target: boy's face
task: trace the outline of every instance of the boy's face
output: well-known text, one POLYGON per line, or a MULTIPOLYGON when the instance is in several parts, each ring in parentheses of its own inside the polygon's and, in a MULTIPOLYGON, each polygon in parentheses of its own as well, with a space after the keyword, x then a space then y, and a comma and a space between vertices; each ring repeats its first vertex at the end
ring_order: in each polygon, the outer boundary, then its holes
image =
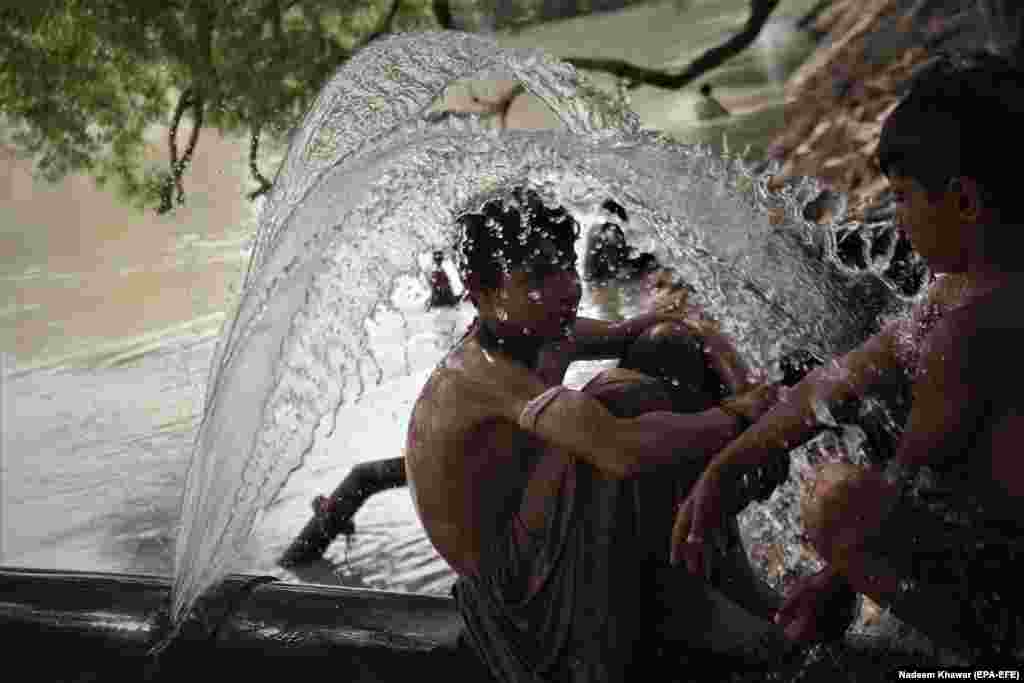
POLYGON ((906 176, 894 175, 890 178, 890 186, 897 200, 897 225, 906 235, 915 249, 928 263, 929 267, 940 273, 966 272, 974 233, 977 227, 976 203, 966 196, 963 179, 937 197, 930 196, 926 189, 917 181, 906 176))
POLYGON ((566 336, 574 324, 582 292, 578 274, 573 266, 567 265, 563 267, 549 267, 533 270, 528 268, 514 269, 502 276, 499 286, 495 289, 481 292, 477 296, 477 306, 481 317, 488 321, 499 336, 513 337, 523 335, 533 336, 544 339, 558 339, 566 336))

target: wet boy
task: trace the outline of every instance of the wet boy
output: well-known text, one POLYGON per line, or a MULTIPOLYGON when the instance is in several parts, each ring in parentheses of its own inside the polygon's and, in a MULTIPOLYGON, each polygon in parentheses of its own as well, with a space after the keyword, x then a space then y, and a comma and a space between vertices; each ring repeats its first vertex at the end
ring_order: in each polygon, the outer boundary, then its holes
POLYGON ((449 279, 443 268, 444 255, 443 251, 434 251, 432 256, 434 265, 429 281, 430 295, 426 305, 427 310, 438 307, 450 307, 458 304, 459 299, 453 292, 449 279))
POLYGON ((698 571, 705 555, 708 529, 724 510, 735 511, 728 494, 746 467, 776 459, 817 431, 816 408, 859 396, 882 383, 912 382, 912 410, 894 459, 883 472, 836 464, 823 468, 802 506, 806 534, 826 564, 825 570, 799 583, 775 618, 792 640, 808 641, 839 636, 847 624, 829 623, 830 608, 842 595, 865 594, 941 644, 984 659, 1014 651, 1024 633, 1018 625, 1024 608, 1018 587, 1024 526, 1024 404, 1020 352, 1024 345, 1024 278, 1018 237, 1024 217, 1017 174, 994 156, 1016 164, 1021 159, 1020 124, 1024 117, 1024 75, 999 58, 978 56, 942 59, 920 77, 884 125, 877 154, 899 202, 898 224, 939 277, 909 318, 893 322, 852 352, 812 372, 755 425, 715 457, 681 507, 673 533, 673 560, 698 571))
POLYGON ((433 545, 459 575, 453 591, 475 649, 499 681, 630 681, 630 666, 650 664, 650 655, 662 646, 682 655, 689 647, 716 650, 765 661, 788 647, 780 629, 768 620, 779 602, 755 582, 733 524, 727 525, 728 551, 719 554, 712 586, 668 565, 668 539, 675 507, 706 461, 772 405, 777 390, 760 386, 718 405, 706 377, 715 374, 734 391, 749 389, 746 368, 724 336, 671 316, 647 315, 615 324, 575 317, 581 293, 575 262, 576 222, 562 209, 549 209, 533 192, 515 191, 509 204, 497 199, 460 218, 460 272, 478 315, 477 322, 431 375, 415 406, 408 434, 406 463, 415 506, 433 545), (580 392, 561 386, 566 365, 573 359, 624 356, 625 364, 646 369, 648 374, 621 367, 601 373, 580 392), (711 355, 712 374, 705 368, 704 353, 711 355), (691 332, 702 328, 700 343, 691 332), (677 384, 660 381, 671 374, 677 384))

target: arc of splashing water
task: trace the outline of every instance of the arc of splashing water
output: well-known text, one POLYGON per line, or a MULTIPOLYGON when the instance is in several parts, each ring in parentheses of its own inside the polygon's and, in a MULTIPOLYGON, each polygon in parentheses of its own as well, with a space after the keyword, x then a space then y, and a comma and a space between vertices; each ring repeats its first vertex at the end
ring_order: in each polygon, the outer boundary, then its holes
MULTIPOLYGON (((195 600, 223 577, 252 529, 257 513, 269 504, 312 447, 315 427, 361 393, 360 359, 367 347, 362 325, 395 275, 415 271, 414 255, 451 242, 452 218, 512 184, 527 184, 559 203, 596 205, 614 195, 639 222, 649 224, 697 285, 719 279, 741 288, 800 255, 785 257, 762 205, 739 197, 736 168, 702 150, 675 144, 636 125, 635 114, 610 112, 587 98, 573 70, 534 51, 507 51, 478 36, 439 33, 393 37, 376 43, 341 69, 324 89, 294 137, 265 211, 237 313, 222 335, 211 370, 205 409, 183 496, 182 532, 176 550, 171 619, 180 624, 195 600), (552 108, 565 130, 493 134, 472 117, 425 118, 421 116, 452 79, 493 72, 510 73, 552 108), (735 244, 753 233, 770 249, 748 248, 738 269, 735 244), (723 253, 717 260, 700 257, 701 233, 723 253), (384 93, 395 100, 370 107, 384 93)), ((799 303, 801 320, 781 320, 772 306, 754 305, 724 290, 708 301, 713 314, 725 311, 747 325, 738 330, 757 359, 769 356, 748 330, 784 330, 792 339, 823 331, 834 336, 826 345, 848 334, 841 314, 831 327, 819 321, 833 303, 795 283, 775 280, 760 287, 769 300, 799 303)))
MULTIPOLYGON (((248 346, 256 324, 274 310, 274 299, 298 280, 309 280, 316 265, 287 243, 290 233, 285 230, 296 210, 327 172, 372 156, 399 138, 411 139, 432 127, 420 116, 451 81, 476 74, 498 71, 529 81, 529 89, 548 103, 571 103, 558 107, 559 116, 568 129, 581 133, 595 134, 590 118, 580 116, 586 109, 573 103, 576 82, 571 67, 554 62, 538 51, 499 51, 491 41, 466 34, 434 33, 411 38, 397 37, 377 42, 350 62, 326 86, 296 132, 263 213, 237 313, 226 326, 212 362, 200 434, 189 473, 183 506, 185 537, 176 554, 174 618, 180 620, 186 604, 195 598, 195 586, 208 584, 224 569, 214 561, 203 576, 191 577, 194 571, 184 566, 183 559, 200 554, 209 541, 190 524, 197 508, 221 514, 217 504, 195 500, 195 492, 212 473, 215 461, 209 454, 218 440, 218 421, 224 405, 219 395, 231 387, 230 370, 237 365, 236 354, 248 346)), ((326 229, 307 235, 306 250, 326 240, 326 229)), ((236 440, 228 450, 243 451, 258 448, 256 440, 246 446, 236 440)), ((319 225, 329 226, 334 216, 313 216, 319 225)), ((285 344, 281 334, 263 344, 285 344)), ((269 394, 269 385, 265 383, 256 389, 269 394)), ((264 362, 263 376, 274 375, 264 362)))

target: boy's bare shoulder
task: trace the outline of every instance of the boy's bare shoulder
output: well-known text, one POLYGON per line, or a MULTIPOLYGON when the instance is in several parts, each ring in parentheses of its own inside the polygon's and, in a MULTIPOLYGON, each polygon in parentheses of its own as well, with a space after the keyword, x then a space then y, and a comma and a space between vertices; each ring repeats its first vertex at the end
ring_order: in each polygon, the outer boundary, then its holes
POLYGON ((1006 287, 978 297, 950 310, 928 335, 927 346, 930 352, 941 356, 943 361, 956 367, 974 385, 1016 383, 1022 373, 1018 358, 1024 343, 1024 320, 1016 313, 1020 301, 1024 300, 1024 288, 1006 287))
POLYGON ((950 323, 961 328, 962 332, 977 335, 1010 335, 1004 339, 1019 342, 1017 335, 1024 330, 1024 321, 1018 313, 1021 301, 1024 300, 1024 285, 1008 285, 979 296, 954 310, 950 318, 950 323))
POLYGON ((938 277, 927 290, 924 301, 926 305, 936 306, 948 309, 957 306, 964 298, 968 290, 968 284, 966 278, 960 274, 947 274, 938 277))
POLYGON ((488 416, 490 412, 487 407, 486 396, 480 397, 481 390, 461 369, 444 366, 440 366, 433 371, 424 385, 417 400, 416 419, 427 420, 440 427, 446 427, 445 431, 455 428, 464 428, 488 416))
POLYGON ((455 357, 437 367, 431 374, 423 388, 417 403, 417 418, 428 418, 435 424, 443 423, 445 431, 470 429, 482 422, 497 419, 514 420, 526 402, 546 389, 541 380, 519 366, 502 362, 484 364, 470 354, 455 357))

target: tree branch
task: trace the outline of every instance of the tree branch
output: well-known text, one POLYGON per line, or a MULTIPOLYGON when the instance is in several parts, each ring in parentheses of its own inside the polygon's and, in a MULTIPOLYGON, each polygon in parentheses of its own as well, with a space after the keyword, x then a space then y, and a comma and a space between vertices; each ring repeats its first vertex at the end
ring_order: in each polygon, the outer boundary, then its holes
POLYGON ((637 66, 621 60, 609 59, 568 58, 564 60, 581 69, 604 72, 632 81, 628 87, 632 89, 642 84, 668 89, 681 89, 708 71, 718 66, 745 49, 756 40, 762 28, 779 4, 780 0, 751 0, 751 13, 743 29, 724 43, 709 50, 695 60, 680 74, 671 74, 660 70, 637 66))
POLYGON ((449 30, 455 30, 450 4, 450 0, 433 0, 432 3, 433 12, 441 28, 449 30))
POLYGON ((172 171, 176 166, 178 161, 176 139, 181 120, 190 103, 192 96, 192 92, 191 88, 186 88, 180 95, 175 110, 169 132, 169 146, 170 162, 172 171))
POLYGON ((271 0, 266 7, 267 16, 272 25, 272 29, 275 41, 281 42, 283 38, 282 11, 278 0, 271 0))
POLYGON ((184 194, 182 177, 192 158, 198 141, 204 114, 204 106, 201 98, 195 94, 192 88, 187 88, 180 96, 172 120, 168 136, 170 161, 170 172, 160 189, 160 204, 157 210, 158 215, 168 214, 173 208, 176 202, 179 206, 184 203, 184 194), (193 113, 193 125, 185 152, 179 159, 177 145, 177 135, 184 113, 190 109, 193 113))
POLYGON ((174 181, 175 173, 179 166, 177 146, 177 135, 183 115, 190 105, 192 98, 192 88, 186 88, 180 95, 172 119, 168 135, 170 174, 160 189, 160 197, 161 201, 157 211, 160 216, 171 211, 173 207, 173 193, 176 185, 174 181))
POLYGON ((215 107, 219 96, 216 89, 216 75, 213 65, 213 31, 218 12, 212 3, 198 2, 192 8, 191 14, 196 26, 196 41, 191 62, 193 82, 181 95, 173 117, 169 135, 170 159, 170 172, 160 189, 160 204, 157 210, 158 215, 168 214, 177 205, 184 205, 184 191, 182 178, 192 159, 202 129, 206 104, 212 97, 215 107), (177 155, 177 135, 183 114, 188 109, 192 110, 193 124, 188 143, 184 153, 179 159, 177 155))
POLYGON ((250 171, 252 176, 259 184, 259 188, 247 195, 248 199, 251 201, 262 195, 267 193, 274 185, 259 172, 257 163, 261 131, 261 125, 254 125, 251 132, 249 160, 250 171))
POLYGON ((398 12, 402 0, 393 0, 391 8, 387 15, 378 26, 376 30, 370 34, 363 44, 364 46, 384 35, 391 32, 391 25, 398 12))
POLYGON ((184 192, 182 184, 182 176, 192 159, 201 131, 205 110, 203 99, 199 95, 193 99, 192 105, 193 117, 193 125, 187 147, 184 154, 180 160, 175 175, 175 183, 178 191, 178 195, 177 199, 179 204, 184 204, 184 192))

